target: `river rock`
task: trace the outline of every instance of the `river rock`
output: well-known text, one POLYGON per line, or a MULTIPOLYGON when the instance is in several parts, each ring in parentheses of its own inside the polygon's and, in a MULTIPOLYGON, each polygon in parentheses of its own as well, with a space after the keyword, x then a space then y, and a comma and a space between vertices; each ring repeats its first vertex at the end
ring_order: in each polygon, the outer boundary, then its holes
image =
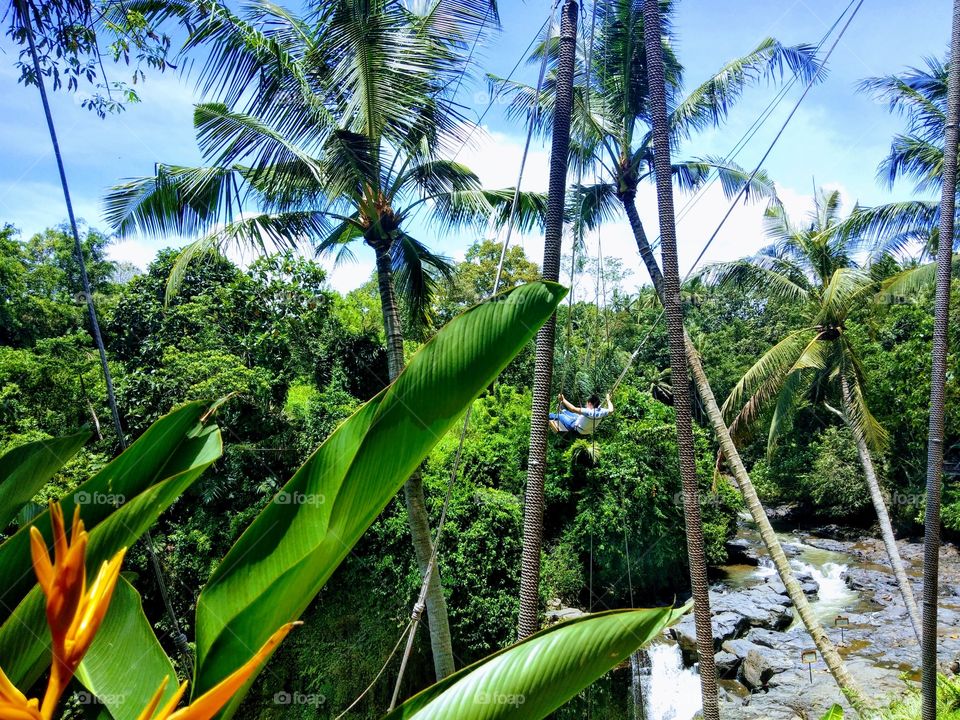
MULTIPOLYGON (((800 584, 801 588, 805 595, 812 597, 817 595, 819 591, 819 584, 810 572, 805 570, 797 570, 795 568, 793 573, 795 578, 800 584)), ((786 588, 778 576, 770 577, 766 581, 778 594, 787 596, 786 588)), ((792 605, 792 601, 788 601, 788 604, 792 605)))
POLYGON ((721 650, 721 651, 715 654, 715 663, 719 679, 731 679, 735 677, 739 666, 741 662, 741 658, 732 653, 721 650))
POLYGON ((727 551, 728 559, 731 564, 740 564, 757 566, 759 563, 760 554, 757 546, 745 538, 736 538, 727 542, 725 546, 727 551))
POLYGON ((738 671, 738 679, 749 689, 754 691, 765 688, 775 672, 764 656, 757 649, 750 649, 742 661, 738 671))
POLYGON ((729 612, 742 616, 750 627, 761 627, 777 630, 787 628, 794 618, 789 599, 770 584, 764 583, 738 592, 725 594, 711 593, 711 607, 715 613, 729 612))

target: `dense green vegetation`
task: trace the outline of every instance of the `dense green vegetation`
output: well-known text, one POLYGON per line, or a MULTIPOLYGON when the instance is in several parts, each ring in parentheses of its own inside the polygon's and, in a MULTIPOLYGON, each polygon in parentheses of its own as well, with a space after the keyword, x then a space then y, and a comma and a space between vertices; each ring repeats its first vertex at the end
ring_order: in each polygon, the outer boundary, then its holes
MULTIPOLYGON (((225 438, 224 456, 162 518, 154 533, 179 618, 189 623, 199 590, 220 557, 303 459, 339 422, 384 386, 386 368, 375 288, 369 284, 343 297, 329 288, 317 264, 288 255, 265 256, 244 270, 214 253, 192 264, 179 293, 165 306, 165 283, 176 253, 164 250, 143 273, 117 268, 104 258, 104 238, 90 231, 87 241, 123 416, 131 440, 167 410, 186 400, 230 396, 218 415, 225 438)), ((631 605, 650 606, 685 591, 682 512, 663 328, 657 327, 616 396, 617 417, 603 423, 595 441, 554 438, 547 475, 547 534, 542 599, 596 610, 631 605)), ((515 625, 532 350, 526 351, 475 406, 451 500, 440 561, 459 661, 472 662, 511 641, 515 625)), ((55 229, 27 239, 6 228, 0 267, 11 280, 3 308, 0 384, 3 449, 109 418, 83 312, 71 288, 74 267, 67 236, 55 229)), ((248 700, 252 712, 277 713, 271 698, 284 687, 325 699, 327 710, 346 707, 375 675, 399 634, 421 581, 410 552, 404 506, 394 499, 308 611, 306 626, 285 645, 248 700)), ((916 532, 924 472, 926 395, 921 348, 930 341, 929 293, 922 292, 897 304, 865 307, 848 320, 848 331, 861 347, 871 408, 895 441, 877 460, 892 511, 902 533, 916 532)), ((754 474, 767 503, 796 503, 812 520, 870 524, 871 516, 855 451, 836 416, 806 400, 770 458, 761 432, 750 447, 754 474)), ((625 280, 612 276, 607 307, 575 302, 567 336, 567 310, 561 307, 558 381, 571 398, 608 387, 657 315, 647 289, 628 294, 625 280)), ((686 295, 687 322, 721 394, 727 392, 758 356, 796 322, 791 306, 739 289, 694 284, 686 295)), ((724 540, 732 534, 739 499, 724 478, 714 479, 715 448, 706 430, 697 430, 709 560, 724 562, 724 540)), ((478 245, 455 270, 453 287, 441 295, 436 313, 451 315, 475 299, 490 270, 491 248, 478 245)), ((67 492, 110 458, 117 444, 106 426, 35 501, 67 492)), ((434 450, 423 472, 433 522, 437 521, 458 445, 453 433, 434 450)), ((142 548, 136 546, 131 559, 149 614, 163 629, 167 621, 142 548)), ((429 647, 420 637, 407 683, 411 690, 430 681, 429 647)), ((944 515, 947 529, 960 534, 960 498, 948 494, 944 515)), ((960 462, 960 417, 949 414, 950 463, 960 462)), ((369 711, 386 706, 390 689, 382 683, 363 702, 369 711)), ((508 269, 511 282, 533 272, 517 251, 508 269)), ((312 718, 310 707, 283 709, 312 718)))
MULTIPOLYGON (((915 182, 916 200, 842 210, 839 192, 814 191, 814 213, 789 218, 770 177, 724 158, 669 159, 672 142, 722 125, 745 88, 759 81, 822 82, 832 47, 765 40, 698 86, 686 88, 672 5, 606 0, 593 3, 590 32, 575 36, 576 3, 564 3, 562 32, 536 43, 529 60, 542 64, 538 86, 490 76, 491 105, 502 94, 507 115, 554 136, 549 199, 535 192, 483 187, 479 176, 456 159, 472 132, 456 93, 499 24, 492 0, 317 2, 293 10, 261 1, 234 8, 217 0, 133 3, 13 0, 6 33, 20 47, 20 82, 39 86, 51 140, 58 145, 44 82, 76 92, 82 80, 96 93, 81 103, 102 115, 139 100, 132 87, 106 76, 110 60, 132 66, 133 85, 174 58, 171 36, 184 37, 183 58, 199 53, 195 134, 204 166, 185 167, 154 158, 154 175, 117 182, 105 195, 107 232, 68 224, 25 238, 7 224, 0 230, 0 715, 52 720, 69 682, 98 694, 114 719, 151 718, 177 684, 157 678, 191 678, 187 707, 171 717, 332 718, 355 700, 358 715, 488 718, 484 705, 524 705, 520 716, 626 717, 626 659, 688 608, 673 610, 694 592, 705 716, 718 720, 706 568, 726 562, 728 543, 746 509, 757 528, 792 606, 849 703, 864 717, 871 702, 852 682, 758 501, 807 527, 877 525, 917 636, 922 633, 909 581, 894 538, 917 535, 926 518, 926 607, 938 603, 932 558, 940 542, 936 426, 945 404, 945 475, 942 520, 947 539, 960 539, 959 310, 954 293, 951 344, 934 335, 933 260, 939 258, 938 318, 947 317, 956 123, 947 62, 863 81, 860 88, 906 118, 880 167, 882 180, 915 182), (769 246, 742 260, 701 269, 678 290, 675 238, 662 216, 663 250, 658 260, 636 195, 642 183, 657 180, 658 206, 667 208, 672 181, 688 193, 718 179, 726 196, 763 200, 769 246), (545 228, 544 276, 556 279, 564 224, 581 252, 587 233, 623 213, 653 286, 635 285, 619 264, 568 257, 571 285, 589 275, 594 303, 575 297, 531 340, 565 293, 558 284, 536 282, 541 270, 514 247, 478 239, 456 265, 429 248, 434 234, 545 228), (544 456, 547 399, 597 405, 611 391, 617 408, 593 437, 551 435, 544 456), (163 249, 143 268, 116 265, 106 255, 112 236, 192 237, 185 249, 163 249), (365 285, 347 294, 335 292, 316 258, 372 251, 377 267, 365 285), (533 634, 545 608, 597 613, 533 634), (929 349, 946 362, 946 399, 929 376, 929 349), (229 248, 252 248, 250 264, 236 265, 229 248), (68 551, 61 508, 75 518, 68 551), (306 625, 262 662, 302 618, 306 625)), ((924 718, 933 717, 937 680, 935 622, 924 618, 924 718)), ((104 717, 97 703, 68 699, 65 718, 104 717)), ((956 706, 956 684, 944 681, 940 700, 946 714, 956 706)), ((890 708, 893 717, 916 715, 912 696, 890 708)), ((67 206, 71 204, 61 155, 56 151, 67 206)))

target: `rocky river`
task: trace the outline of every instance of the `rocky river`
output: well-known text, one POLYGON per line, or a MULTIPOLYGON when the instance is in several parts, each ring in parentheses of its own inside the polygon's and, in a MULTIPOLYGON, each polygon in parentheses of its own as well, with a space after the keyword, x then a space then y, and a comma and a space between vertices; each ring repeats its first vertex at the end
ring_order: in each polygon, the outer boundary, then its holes
MULTIPOLYGON (((734 564, 719 569, 711 591, 715 656, 721 680, 722 714, 744 720, 818 720, 833 703, 845 703, 821 658, 809 665, 801 662, 801 654, 814 646, 793 610, 792 605, 755 531, 746 525, 729 547, 734 564)), ((845 660, 852 675, 869 696, 879 701, 902 696, 919 678, 919 648, 879 538, 867 537, 852 538, 831 527, 809 532, 795 531, 781 535, 781 541, 812 605, 845 660), (835 624, 838 614, 849 621, 843 630, 835 624)), ((643 697, 641 716, 648 720, 689 720, 699 711, 699 684, 696 676, 694 630, 692 614, 670 630, 668 639, 646 651, 636 670, 643 697)), ((941 554, 939 659, 944 672, 957 672, 960 653, 960 555, 954 545, 944 545, 941 554)), ((921 592, 922 544, 902 540, 899 547, 918 598, 921 592)))

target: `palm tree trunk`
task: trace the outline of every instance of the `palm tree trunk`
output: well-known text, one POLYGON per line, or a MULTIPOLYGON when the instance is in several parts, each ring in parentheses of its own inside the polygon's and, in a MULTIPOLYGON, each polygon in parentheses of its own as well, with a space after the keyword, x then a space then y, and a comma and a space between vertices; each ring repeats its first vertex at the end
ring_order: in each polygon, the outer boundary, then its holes
MULTIPOLYGON (((91 335, 98 352, 99 360, 104 379, 108 403, 118 444, 122 451, 126 449, 126 441, 121 421, 112 377, 98 319, 92 288, 87 271, 63 160, 38 57, 31 16, 32 7, 24 0, 15 0, 23 18, 35 76, 54 153, 74 243, 74 250, 80 273, 81 284, 87 308, 91 335)), ((144 536, 147 552, 152 563, 165 608, 173 630, 173 640, 187 669, 192 668, 192 654, 173 607, 169 599, 169 594, 150 531, 146 529, 144 536)), ((97 433, 101 438, 99 421, 94 414, 97 433)))
MULTIPOLYGON (((544 484, 547 444, 548 415, 552 392, 556 316, 552 315, 537 333, 527 476, 524 503, 524 517, 518 638, 522 640, 539 629, 540 604, 539 595, 544 502, 544 484)), ((558 281, 559 275, 571 117, 578 6, 576 2, 567 0, 562 11, 560 31, 560 51, 557 72, 555 109, 552 140, 542 275, 545 280, 558 281)))
POLYGON ((662 245, 661 250, 663 266, 663 302, 667 325, 679 462, 683 492, 687 548, 693 599, 704 720, 719 720, 719 700, 709 597, 709 587, 697 474, 687 362, 685 355, 685 337, 682 308, 680 302, 680 284, 673 196, 669 130, 667 114, 659 0, 645 0, 643 6, 644 36, 651 111, 654 164, 662 245))
MULTIPOLYGON (((872 501, 876 512, 881 534, 888 557, 918 642, 921 642, 921 618, 897 545, 889 515, 878 480, 870 451, 863 434, 847 420, 847 425, 853 434, 859 458, 861 462, 872 501)), ((850 417, 852 405, 851 394, 847 378, 841 375, 841 386, 845 417, 850 417)))
MULTIPOLYGON (((729 431, 702 365, 701 359, 689 338, 685 334, 685 351, 694 381, 723 455, 731 471, 753 520, 757 526, 762 540, 792 603, 841 691, 856 711, 862 715, 869 709, 870 705, 855 681, 849 673, 842 659, 827 635, 796 578, 760 500, 729 431)), ((634 232, 634 238, 655 288, 663 287, 663 277, 647 240, 635 204, 635 193, 623 193, 620 198, 634 232)), ((662 303, 662 293, 657 291, 662 303)))
MULTIPOLYGON (((414 550, 421 578, 429 572, 429 580, 425 601, 436 677, 438 681, 456 671, 446 603, 436 562, 430 562, 433 555, 433 544, 421 475, 418 469, 404 484, 404 496, 414 550)), ((384 243, 377 243, 375 247, 378 284, 385 332, 389 375, 391 383, 405 367, 402 332, 393 284, 391 259, 388 246, 384 243)), ((422 612, 421 608, 415 607, 414 613, 422 612)))
POLYGON ((947 360, 949 348, 949 318, 957 172, 958 124, 960 120, 960 76, 957 59, 960 55, 960 0, 954 0, 953 9, 951 54, 949 67, 940 212, 939 245, 937 252, 936 288, 932 350, 931 389, 928 440, 928 461, 926 487, 924 556, 922 652, 922 720, 937 720, 937 653, 938 579, 940 540, 940 514, 945 414, 945 389, 947 360))

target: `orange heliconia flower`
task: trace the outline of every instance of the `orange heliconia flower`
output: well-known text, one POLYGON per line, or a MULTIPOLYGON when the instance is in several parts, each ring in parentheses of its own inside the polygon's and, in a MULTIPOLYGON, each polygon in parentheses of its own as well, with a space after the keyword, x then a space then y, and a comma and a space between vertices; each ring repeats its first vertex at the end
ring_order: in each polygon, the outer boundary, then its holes
POLYGON ((29 700, 12 684, 3 671, 0 668, 0 718, 7 720, 42 720, 37 699, 29 700))
POLYGON ((138 720, 210 720, 233 696, 246 682, 249 678, 266 660, 293 627, 302 623, 294 622, 285 625, 276 631, 250 660, 188 706, 176 711, 176 708, 186 689, 186 683, 181 684, 177 691, 159 713, 155 714, 168 682, 169 678, 164 679, 150 703, 139 716, 138 720))
POLYGON ((33 565, 40 585, 47 599, 46 614, 51 634, 53 658, 50 677, 41 708, 41 715, 46 720, 53 718, 53 710, 93 640, 108 609, 126 549, 121 549, 109 562, 104 562, 92 585, 87 589, 85 565, 88 536, 79 515, 79 508, 75 509, 69 542, 66 533, 62 509, 58 503, 50 502, 50 518, 53 535, 54 557, 52 562, 41 532, 34 526, 30 530, 33 565))

